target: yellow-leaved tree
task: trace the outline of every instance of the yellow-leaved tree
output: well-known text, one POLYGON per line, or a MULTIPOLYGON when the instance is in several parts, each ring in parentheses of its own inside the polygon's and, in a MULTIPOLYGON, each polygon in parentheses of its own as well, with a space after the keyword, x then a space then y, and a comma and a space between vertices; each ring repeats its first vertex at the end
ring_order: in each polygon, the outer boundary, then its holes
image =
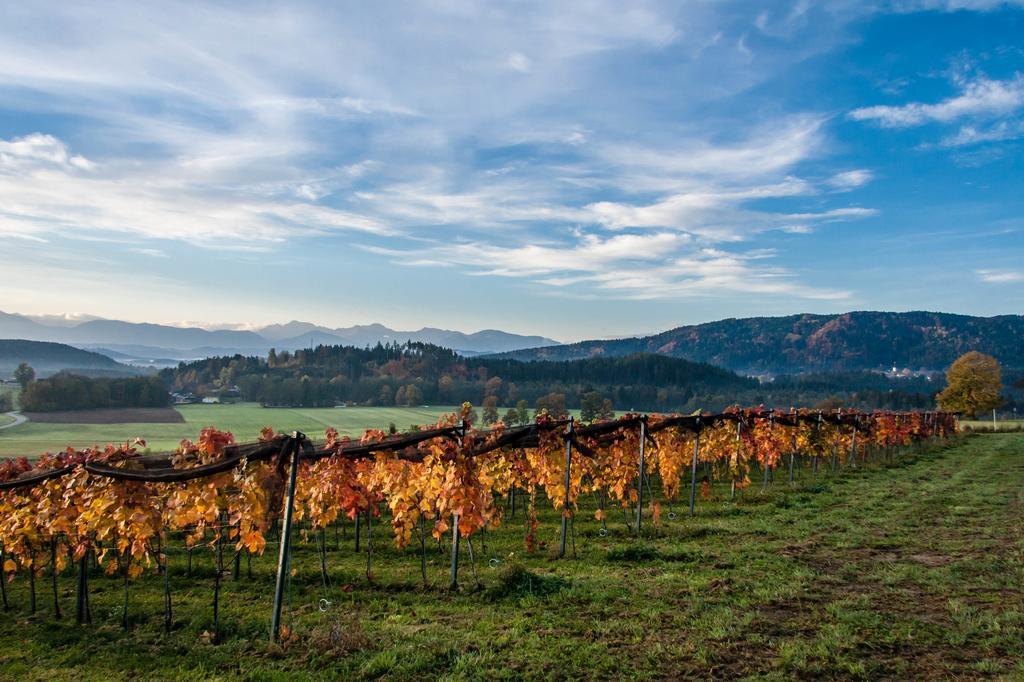
POLYGON ((940 408, 947 411, 958 412, 973 417, 998 407, 1002 402, 1001 367, 994 357, 975 351, 971 351, 961 355, 946 372, 947 386, 937 397, 940 408))

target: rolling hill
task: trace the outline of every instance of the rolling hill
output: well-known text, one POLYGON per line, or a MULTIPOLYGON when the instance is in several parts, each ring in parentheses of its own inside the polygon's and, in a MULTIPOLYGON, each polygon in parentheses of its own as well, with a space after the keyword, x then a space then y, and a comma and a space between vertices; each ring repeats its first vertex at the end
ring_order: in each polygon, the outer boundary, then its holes
POLYGON ((129 376, 138 374, 139 370, 119 363, 107 356, 58 343, 23 340, 0 340, 0 377, 9 377, 21 362, 26 362, 34 368, 38 377, 44 377, 63 370, 72 370, 77 373, 94 376, 129 376))
POLYGON ((963 352, 976 350, 993 355, 1007 368, 1024 368, 1024 316, 1010 315, 983 317, 927 312, 864 312, 830 315, 803 314, 782 317, 734 318, 702 324, 680 327, 651 336, 610 340, 596 340, 506 353, 501 356, 524 360, 569 360, 598 357, 619 357, 641 351, 713 364, 746 374, 775 374, 823 371, 879 370, 893 367, 930 370, 944 369, 963 352))

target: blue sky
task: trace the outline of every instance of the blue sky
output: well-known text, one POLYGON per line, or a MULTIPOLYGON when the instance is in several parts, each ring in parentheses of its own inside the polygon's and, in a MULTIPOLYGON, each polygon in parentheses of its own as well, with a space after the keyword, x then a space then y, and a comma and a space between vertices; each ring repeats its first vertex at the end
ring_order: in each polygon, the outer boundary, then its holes
POLYGON ((298 319, 334 326, 378 321, 396 327, 498 328, 566 340, 644 333, 723 317, 875 309, 926 309, 986 315, 1022 312, 1024 289, 1024 2, 914 0, 877 2, 789 2, 245 3, 0 3, 0 310, 33 314, 81 313, 139 321, 249 326, 298 319))

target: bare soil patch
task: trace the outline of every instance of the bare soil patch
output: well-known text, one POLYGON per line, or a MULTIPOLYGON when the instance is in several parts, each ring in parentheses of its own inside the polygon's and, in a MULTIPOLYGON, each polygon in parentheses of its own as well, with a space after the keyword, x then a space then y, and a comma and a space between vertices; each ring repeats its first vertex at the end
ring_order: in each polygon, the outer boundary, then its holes
POLYGON ((47 423, 117 424, 126 423, 184 423, 184 418, 176 409, 168 408, 118 408, 87 410, 23 413, 32 422, 47 423))

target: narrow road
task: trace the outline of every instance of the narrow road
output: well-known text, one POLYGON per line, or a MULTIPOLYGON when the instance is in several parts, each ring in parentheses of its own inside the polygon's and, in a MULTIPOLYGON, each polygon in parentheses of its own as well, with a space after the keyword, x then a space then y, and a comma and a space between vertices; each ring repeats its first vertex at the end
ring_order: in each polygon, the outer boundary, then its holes
POLYGON ((0 425, 0 430, 11 428, 27 422, 28 418, 24 416, 17 412, 12 411, 4 414, 11 417, 15 420, 8 424, 0 425))

